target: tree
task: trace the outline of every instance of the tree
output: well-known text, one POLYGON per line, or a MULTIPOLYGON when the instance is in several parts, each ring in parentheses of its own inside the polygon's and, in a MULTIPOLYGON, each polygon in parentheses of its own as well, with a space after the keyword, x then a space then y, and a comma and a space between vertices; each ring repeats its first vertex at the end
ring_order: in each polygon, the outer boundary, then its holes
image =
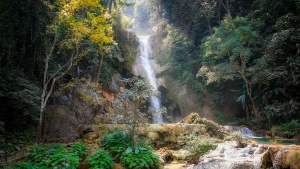
MULTIPOLYGON (((86 55, 85 41, 95 44, 98 54, 103 57, 103 52, 110 49, 108 47, 113 41, 113 33, 109 16, 105 11, 105 10, 97 0, 72 0, 67 2, 62 0, 58 0, 57 6, 58 14, 54 19, 52 23, 48 28, 48 34, 49 38, 48 42, 50 47, 47 51, 45 59, 45 66, 43 78, 43 87, 41 101, 39 124, 37 138, 40 139, 43 120, 43 114, 49 98, 54 88, 56 81, 63 77, 72 67, 78 63, 80 59, 86 55)), ((95 76, 99 76, 102 64, 101 61, 98 70, 95 76)), ((95 80, 96 84, 98 84, 98 80, 95 80)))
MULTIPOLYGON (((272 27, 274 33, 267 35, 265 41, 263 48, 263 56, 255 61, 256 63, 253 68, 255 75, 253 79, 254 83, 260 84, 260 95, 259 99, 262 104, 263 112, 270 125, 275 124, 288 122, 288 121, 299 118, 299 111, 300 105, 299 98, 300 94, 299 90, 300 82, 300 75, 299 71, 300 63, 300 47, 299 43, 300 39, 300 16, 292 13, 288 13, 276 19, 276 23, 272 27)), ((298 7, 300 10, 300 3, 298 7)))
POLYGON ((133 148, 135 151, 137 140, 137 128, 142 124, 148 121, 149 113, 144 105, 148 99, 153 93, 153 91, 149 84, 144 80, 140 80, 135 77, 131 79, 126 79, 125 78, 124 83, 128 85, 129 88, 124 90, 124 92, 120 93, 118 96, 119 99, 113 102, 113 104, 117 111, 116 117, 112 117, 112 118, 116 118, 117 123, 125 124, 129 124, 130 126, 130 131, 132 135, 133 144, 133 148))
POLYGON ((257 31, 259 27, 259 22, 251 21, 250 22, 247 18, 239 17, 233 19, 228 15, 221 23, 219 27, 215 28, 213 34, 205 39, 202 46, 203 52, 203 57, 206 63, 199 71, 198 76, 203 75, 207 80, 207 82, 210 82, 226 80, 234 80, 237 78, 241 78, 245 82, 247 94, 252 105, 252 111, 255 116, 259 116, 259 113, 254 101, 253 95, 251 79, 252 75, 249 69, 250 64, 254 57, 254 53, 257 49, 259 44, 260 36, 257 31))

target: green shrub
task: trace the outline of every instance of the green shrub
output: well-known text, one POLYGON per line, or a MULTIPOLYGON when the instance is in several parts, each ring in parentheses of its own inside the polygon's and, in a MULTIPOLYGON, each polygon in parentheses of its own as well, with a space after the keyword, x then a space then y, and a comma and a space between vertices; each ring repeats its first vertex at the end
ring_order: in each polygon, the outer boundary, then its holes
POLYGON ((87 145, 80 142, 75 142, 77 143, 72 144, 69 150, 70 153, 72 153, 76 154, 79 158, 84 158, 82 157, 86 156, 88 148, 88 146, 87 145))
POLYGON ((299 120, 293 120, 287 123, 282 124, 276 127, 276 130, 289 131, 300 129, 300 122, 297 121, 299 120))
POLYGON ((33 166, 29 163, 27 162, 21 162, 19 163, 13 163, 6 167, 6 169, 37 169, 37 168, 33 166))
POLYGON ((121 159, 121 163, 125 168, 130 169, 154 169, 159 168, 160 163, 159 162, 158 156, 154 154, 152 149, 150 148, 146 148, 138 146, 135 148, 134 152, 132 148, 129 148, 122 154, 121 159))
POLYGON ((91 163, 92 168, 95 169, 111 169, 113 165, 113 162, 110 156, 109 157, 109 153, 103 150, 98 150, 94 152, 91 156, 87 157, 87 160, 90 165, 91 163))
POLYGON ((50 169, 76 169, 79 163, 79 158, 77 154, 75 153, 71 153, 63 146, 65 145, 57 144, 52 144, 44 146, 38 145, 32 146, 28 151, 25 156, 25 161, 30 163, 33 166, 39 168, 50 169))
POLYGON ((132 143, 131 138, 129 134, 121 131, 115 131, 115 132, 108 134, 105 135, 101 141, 101 143, 105 150, 106 150, 114 157, 116 161, 119 161, 119 159, 123 152, 125 152, 126 149, 132 145, 132 143))

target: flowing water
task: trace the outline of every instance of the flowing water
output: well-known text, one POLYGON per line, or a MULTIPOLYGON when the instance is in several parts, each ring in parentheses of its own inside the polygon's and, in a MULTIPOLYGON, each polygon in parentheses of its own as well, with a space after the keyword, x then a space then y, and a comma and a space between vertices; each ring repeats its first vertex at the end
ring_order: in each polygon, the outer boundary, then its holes
MULTIPOLYGON (((138 36, 139 40, 139 56, 138 56, 136 65, 134 69, 135 75, 139 75, 145 78, 147 78, 154 91, 158 91, 158 87, 154 71, 152 64, 154 60, 153 60, 151 48, 149 42, 149 37, 151 36, 138 36)), ((159 124, 163 123, 163 119, 161 114, 160 111, 161 107, 160 100, 159 98, 155 96, 151 96, 150 98, 150 102, 151 106, 154 110, 153 117, 154 123, 159 124)))
POLYGON ((226 129, 232 132, 239 132, 245 136, 247 138, 251 138, 255 137, 253 133, 254 132, 249 129, 250 128, 245 127, 231 126, 224 126, 226 129))
POLYGON ((243 168, 248 168, 259 169, 260 167, 260 160, 262 155, 264 151, 261 145, 254 144, 248 145, 247 146, 242 148, 238 148, 237 142, 233 141, 229 141, 222 143, 218 144, 217 148, 202 157, 197 165, 190 166, 188 169, 222 169, 243 168))

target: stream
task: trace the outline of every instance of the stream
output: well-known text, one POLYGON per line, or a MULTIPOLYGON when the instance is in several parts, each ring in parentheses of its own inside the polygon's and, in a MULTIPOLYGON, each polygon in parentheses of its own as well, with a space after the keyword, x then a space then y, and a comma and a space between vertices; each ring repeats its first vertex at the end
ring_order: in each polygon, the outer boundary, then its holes
MULTIPOLYGON (((225 126, 230 132, 240 132, 244 138, 252 140, 256 142, 254 145, 250 143, 245 145, 240 145, 235 141, 226 141, 222 143, 219 143, 216 149, 209 152, 205 155, 200 158, 198 164, 194 164, 188 167, 188 169, 251 169, 261 169, 261 159, 264 153, 269 149, 267 145, 275 144, 270 139, 261 137, 256 137, 252 131, 245 127, 241 127, 225 126)), ((299 144, 299 142, 290 140, 283 140, 279 143, 282 145, 299 144)))
POLYGON ((236 141, 227 141, 223 143, 219 143, 216 149, 212 151, 200 158, 200 162, 196 165, 192 165, 187 169, 222 169, 243 168, 252 168, 259 169, 260 167, 260 160, 262 155, 264 151, 261 145, 255 144, 250 144, 242 148, 238 148, 237 149, 238 145, 236 141))

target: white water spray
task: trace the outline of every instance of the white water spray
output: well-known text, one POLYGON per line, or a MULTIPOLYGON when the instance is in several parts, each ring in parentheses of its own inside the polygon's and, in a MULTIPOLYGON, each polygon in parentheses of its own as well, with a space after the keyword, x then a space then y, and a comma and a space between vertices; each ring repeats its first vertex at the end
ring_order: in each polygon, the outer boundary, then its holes
MULTIPOLYGON (((148 79, 150 84, 153 88, 155 92, 159 89, 157 84, 155 75, 151 62, 152 53, 151 48, 149 42, 149 36, 138 36, 139 40, 139 55, 137 61, 137 65, 135 68, 135 74, 143 76, 143 77, 148 79)), ((150 98, 150 102, 151 106, 155 111, 153 115, 154 122, 155 124, 159 124, 163 123, 163 120, 162 115, 160 112, 161 107, 159 98, 155 97, 156 96, 151 96, 150 98)))

